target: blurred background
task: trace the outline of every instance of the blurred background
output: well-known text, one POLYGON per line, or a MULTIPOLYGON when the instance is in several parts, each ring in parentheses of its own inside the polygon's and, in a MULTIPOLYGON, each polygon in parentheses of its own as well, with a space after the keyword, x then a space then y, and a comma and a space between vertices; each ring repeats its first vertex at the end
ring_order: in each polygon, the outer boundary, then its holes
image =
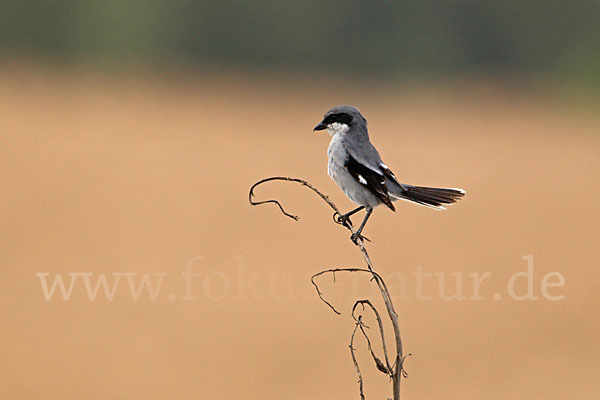
POLYGON ((25 1, 3 2, 0 20, 0 46, 5 57, 19 55, 65 63, 118 68, 162 65, 213 66, 247 69, 289 69, 302 72, 343 73, 407 80, 434 76, 459 77, 474 73, 494 73, 504 75, 518 75, 541 82, 569 81, 593 86, 597 91, 600 81, 598 67, 600 56, 598 51, 600 4, 592 0, 577 0, 567 3, 554 0, 484 2, 464 1, 370 1, 312 1, 288 3, 267 0, 250 4, 243 1, 188 1, 184 0, 143 2, 130 0, 118 3, 81 0, 61 0, 50 3, 25 1))
MULTIPOLYGON (((311 133, 326 111, 337 104, 355 104, 368 119, 372 140, 401 182, 466 188, 468 196, 444 213, 400 203, 395 214, 378 208, 365 229, 375 267, 389 282, 399 312, 409 375, 402 385, 403 398, 520 399, 598 399, 600 389, 595 382, 600 346, 597 241, 599 229, 600 171, 600 3, 596 1, 308 1, 287 3, 272 1, 94 1, 0 1, 0 224, 0 399, 118 399, 359 398, 355 373, 347 346, 354 325, 348 314, 354 298, 376 298, 367 279, 337 276, 336 282, 323 278, 322 289, 344 315, 336 316, 314 295, 309 276, 324 268, 362 266, 363 260, 343 229, 332 223, 330 210, 308 191, 292 184, 274 183, 256 190, 260 200, 276 197, 301 221, 289 221, 271 204, 254 208, 247 203, 248 187, 261 178, 275 175, 303 177, 331 196, 343 211, 353 206, 326 175, 328 135, 311 133), (138 283, 146 273, 153 284, 166 273, 156 297, 143 290, 135 300, 123 275, 112 300, 100 293, 92 300, 79 274, 66 300, 57 288, 49 298, 42 287, 60 274, 69 288, 69 273, 87 274, 94 283, 102 273, 114 284, 115 274, 130 274, 138 283), (537 300, 518 301, 507 296, 507 282, 515 273, 527 271, 529 255, 533 255, 532 289, 537 300), (560 273, 566 283, 549 291, 558 301, 545 298, 540 287, 549 273, 560 273), (421 286, 431 299, 418 299, 414 274, 420 268, 431 276, 421 286), (490 273, 477 300, 469 273, 490 273), (193 297, 182 274, 193 268, 193 297), (456 293, 458 284, 466 298, 445 299, 440 293, 456 293)), ((363 341, 358 345, 367 398, 386 398, 392 385, 372 367, 363 341)), ((520 279, 516 291, 526 293, 529 284, 520 279)))

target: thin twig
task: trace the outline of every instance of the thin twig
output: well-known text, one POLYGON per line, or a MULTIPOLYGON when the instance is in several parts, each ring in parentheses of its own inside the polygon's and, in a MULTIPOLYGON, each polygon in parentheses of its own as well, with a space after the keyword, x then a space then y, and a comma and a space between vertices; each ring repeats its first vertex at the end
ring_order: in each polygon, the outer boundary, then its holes
POLYGON ((364 272, 374 276, 376 280, 382 279, 377 273, 371 270, 358 268, 337 268, 335 269, 330 269, 321 271, 315 274, 311 278, 311 282, 315 288, 318 295, 321 300, 333 310, 336 314, 341 315, 341 313, 329 302, 325 299, 316 282, 314 279, 324 274, 329 273, 335 274, 337 272, 364 272))
POLYGON ((358 321, 355 325, 355 327, 351 336, 350 344, 349 346, 353 362, 358 375, 359 391, 361 400, 365 400, 363 384, 363 381, 361 373, 358 362, 355 355, 354 342, 355 335, 360 324, 358 321))

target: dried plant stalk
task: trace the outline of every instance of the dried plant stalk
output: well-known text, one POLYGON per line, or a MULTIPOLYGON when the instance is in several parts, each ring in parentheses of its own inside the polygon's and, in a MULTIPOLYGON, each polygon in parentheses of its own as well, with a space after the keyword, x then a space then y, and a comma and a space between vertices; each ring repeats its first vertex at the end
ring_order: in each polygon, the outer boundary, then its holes
MULTIPOLYGON (((386 342, 382 319, 380 314, 370 300, 359 300, 355 302, 351 312, 355 325, 349 345, 352 359, 358 375, 360 400, 365 400, 363 388, 363 380, 358 362, 355 355, 354 341, 357 332, 361 332, 367 342, 368 348, 378 370, 390 376, 392 383, 393 400, 400 400, 400 379, 407 376, 403 366, 405 357, 403 351, 397 312, 395 311, 387 285, 381 276, 376 272, 362 240, 359 238, 353 242, 359 249, 366 263, 367 268, 339 268, 323 270, 313 275, 311 281, 320 299, 336 314, 341 314, 330 302, 326 300, 315 279, 326 274, 334 274, 338 272, 357 272, 370 274, 372 278, 376 283, 381 294, 389 318, 393 327, 395 340, 395 358, 393 364, 391 364, 386 342), (370 338, 365 330, 366 326, 362 320, 362 315, 357 315, 359 305, 364 312, 367 306, 375 316, 377 321, 381 340, 385 363, 377 357, 372 347, 370 338)), ((297 182, 315 192, 334 212, 334 221, 348 229, 354 235, 356 231, 351 223, 339 223, 335 217, 341 215, 340 211, 328 196, 324 194, 311 184, 303 179, 287 177, 270 177, 257 182, 249 189, 249 204, 256 205, 271 203, 276 204, 284 215, 295 220, 300 219, 296 215, 288 213, 277 200, 253 201, 254 189, 261 184, 272 181, 284 181, 297 182)))

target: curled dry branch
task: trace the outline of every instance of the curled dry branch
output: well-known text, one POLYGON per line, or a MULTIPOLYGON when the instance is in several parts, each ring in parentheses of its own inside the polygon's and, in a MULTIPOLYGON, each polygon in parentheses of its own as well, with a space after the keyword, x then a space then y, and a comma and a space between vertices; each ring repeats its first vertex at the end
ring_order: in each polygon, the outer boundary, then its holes
POLYGON ((379 357, 378 359, 372 349, 371 345, 370 340, 363 328, 364 324, 361 324, 361 329, 368 343, 369 349, 378 369, 382 372, 387 374, 392 375, 393 368, 390 364, 382 320, 378 311, 369 300, 357 300, 352 309, 352 316, 357 323, 361 321, 362 316, 356 317, 355 312, 358 306, 361 305, 363 310, 365 309, 365 305, 368 305, 374 314, 376 318, 378 324, 380 336, 382 341, 382 346, 385 360, 386 364, 384 366, 379 357))
MULTIPOLYGON (((407 376, 403 366, 405 358, 403 352, 398 319, 387 285, 381 276, 375 272, 370 258, 362 240, 358 239, 354 243, 358 246, 368 268, 340 268, 324 270, 312 276, 311 281, 320 299, 337 314, 341 314, 324 296, 315 280, 318 276, 331 273, 335 281, 335 272, 364 272, 370 274, 380 290, 386 309, 394 330, 396 353, 393 366, 390 362, 381 316, 370 300, 357 300, 352 309, 351 314, 355 321, 355 325, 350 342, 350 348, 352 359, 358 375, 359 388, 361 400, 365 399, 363 389, 363 381, 359 365, 355 355, 354 341, 356 333, 359 329, 367 341, 368 348, 375 362, 377 369, 391 377, 393 386, 393 400, 400 400, 400 379, 407 376), (366 326, 362 321, 362 315, 357 315, 357 308, 360 304, 364 308, 368 306, 376 317, 382 342, 385 364, 378 358, 372 348, 370 339, 365 330, 366 326)), ((287 177, 271 177, 260 180, 251 186, 249 193, 249 202, 253 205, 272 203, 276 204, 284 215, 297 221, 299 217, 286 211, 279 201, 273 199, 261 201, 253 201, 254 191, 257 186, 270 181, 284 181, 297 182, 315 192, 334 212, 334 221, 350 230, 352 234, 356 233, 351 223, 342 224, 336 220, 335 216, 341 214, 337 206, 324 194, 311 184, 303 179, 287 177)))
POLYGON ((297 221, 300 218, 297 216, 286 212, 282 205, 281 205, 279 201, 273 199, 262 201, 254 201, 253 198, 255 196, 254 191, 255 188, 260 185, 267 182, 276 180, 285 181, 297 182, 309 188, 323 199, 335 212, 339 214, 339 211, 336 205, 330 200, 328 196, 324 194, 308 182, 304 180, 298 178, 284 177, 269 177, 261 180, 257 182, 250 188, 249 195, 249 201, 251 205, 259 205, 269 203, 273 203, 277 205, 280 209, 283 214, 297 221))

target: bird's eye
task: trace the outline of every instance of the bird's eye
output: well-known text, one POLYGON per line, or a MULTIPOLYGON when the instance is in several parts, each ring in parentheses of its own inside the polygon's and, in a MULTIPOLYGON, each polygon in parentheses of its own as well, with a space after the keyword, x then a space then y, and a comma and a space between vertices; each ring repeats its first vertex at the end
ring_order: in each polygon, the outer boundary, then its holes
POLYGON ((343 124, 350 125, 352 121, 352 116, 346 113, 339 113, 341 114, 336 114, 336 121, 341 123, 343 124))

